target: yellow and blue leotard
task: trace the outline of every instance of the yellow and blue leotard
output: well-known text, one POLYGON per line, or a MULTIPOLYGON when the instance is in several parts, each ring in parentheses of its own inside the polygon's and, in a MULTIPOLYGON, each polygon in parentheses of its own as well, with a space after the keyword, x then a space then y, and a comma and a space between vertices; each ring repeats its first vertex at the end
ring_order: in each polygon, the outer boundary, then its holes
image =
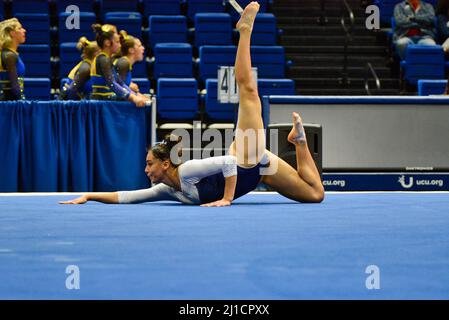
POLYGON ((92 90, 91 99, 104 100, 127 100, 132 91, 117 74, 115 69, 112 64, 110 57, 106 53, 102 52, 93 59, 91 70, 92 90))
POLYGON ((18 100, 25 99, 24 90, 24 84, 25 66, 19 55, 16 51, 9 49, 2 49, 0 52, 0 100, 4 101, 7 100, 18 100))
POLYGON ((126 56, 124 56, 117 59, 113 63, 117 73, 127 86, 131 85, 132 79, 132 66, 129 60, 126 56))
POLYGON ((63 100, 76 100, 85 99, 89 97, 92 91, 92 83, 90 74, 92 61, 87 59, 84 59, 73 68, 70 72, 68 76, 70 80, 64 87, 60 97, 63 100))

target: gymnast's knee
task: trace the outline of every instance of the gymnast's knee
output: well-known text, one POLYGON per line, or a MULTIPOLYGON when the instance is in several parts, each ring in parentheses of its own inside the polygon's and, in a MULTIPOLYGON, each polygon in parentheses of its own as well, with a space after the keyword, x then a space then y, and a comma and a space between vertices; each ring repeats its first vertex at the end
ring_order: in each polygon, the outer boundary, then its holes
MULTIPOLYGON (((260 118, 262 115, 262 110, 260 102, 260 99, 258 94, 257 89, 253 90, 252 89, 248 90, 243 89, 245 90, 240 90, 239 96, 240 100, 240 106, 242 111, 249 110, 250 110, 251 114, 255 117, 259 116, 260 118)), ((240 107, 239 110, 240 112, 240 107)))
POLYGON ((312 203, 320 203, 324 200, 325 196, 324 188, 320 189, 313 192, 312 197, 312 203))
POLYGON ((244 76, 239 76, 241 77, 236 77, 240 92, 249 95, 253 95, 258 97, 258 92, 257 85, 251 75, 250 77, 244 76))
POLYGON ((298 197, 297 201, 304 203, 320 203, 324 200, 325 196, 324 188, 315 188, 306 196, 302 195, 299 197, 298 197))

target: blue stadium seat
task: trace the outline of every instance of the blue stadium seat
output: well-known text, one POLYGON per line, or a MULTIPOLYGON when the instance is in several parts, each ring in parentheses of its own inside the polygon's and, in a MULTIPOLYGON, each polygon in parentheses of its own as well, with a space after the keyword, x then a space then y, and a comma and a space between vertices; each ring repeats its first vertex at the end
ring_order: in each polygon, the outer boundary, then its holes
POLYGON ((236 46, 211 46, 207 45, 205 46, 201 46, 199 50, 199 79, 204 82, 209 78, 217 79, 217 71, 220 66, 234 66, 237 49, 236 46))
POLYGON ((32 13, 49 14, 49 4, 48 0, 16 0, 12 1, 12 13, 14 17, 17 13, 32 13))
MULTIPOLYGON (((217 79, 207 79, 206 82, 205 111, 208 119, 214 121, 219 121, 234 122, 236 109, 237 105, 229 103, 219 103, 217 99, 217 79)), ((258 79, 258 86, 259 96, 261 97, 265 95, 295 95, 295 85, 293 80, 289 79, 258 79)))
POLYGON ((206 79, 205 112, 208 120, 213 121, 234 122, 236 109, 238 107, 237 104, 227 103, 220 103, 217 99, 217 93, 218 89, 217 86, 217 79, 206 79))
POLYGON ((168 42, 173 43, 187 43, 187 20, 185 16, 178 15, 174 16, 152 15, 149 19, 149 45, 152 49, 158 43, 168 42))
MULTIPOLYGON (((233 23, 237 22, 239 20, 240 16, 234 8, 228 4, 228 11, 230 12, 233 23)), ((268 8, 269 0, 260 0, 256 1, 258 2, 260 6, 259 13, 264 13, 268 11, 268 8)), ((253 1, 254 0, 238 0, 239 5, 243 8, 245 8, 249 3, 253 1)))
POLYGON ((66 24, 66 19, 71 14, 63 12, 59 14, 59 23, 58 27, 59 43, 69 42, 73 42, 77 41, 82 36, 86 36, 90 40, 94 40, 94 34, 92 30, 91 25, 96 22, 96 15, 92 12, 80 12, 80 29, 67 29, 66 24))
POLYGON ((284 47, 280 46, 252 46, 251 48, 252 66, 258 68, 258 78, 285 78, 285 69, 286 65, 285 56, 285 52, 284 47))
POLYGON ((139 87, 140 93, 145 94, 149 94, 151 87, 150 81, 146 78, 132 78, 132 82, 136 83, 139 87))
POLYGON ((187 0, 187 16, 192 22, 194 19, 196 14, 199 13, 222 13, 225 11, 225 7, 223 4, 223 0, 187 0))
POLYGON ((24 93, 27 100, 51 100, 51 82, 49 78, 24 78, 24 93))
POLYGON ((406 56, 405 60, 401 61, 400 65, 403 73, 403 77, 406 82, 412 85, 416 85, 419 79, 441 79, 445 78, 445 63, 444 52, 441 46, 436 45, 434 46, 408 45, 406 52, 406 56))
POLYGON ((289 79, 266 79, 258 78, 258 91, 260 97, 264 96, 273 95, 295 95, 295 84, 293 80, 289 79))
POLYGON ((70 42, 66 43, 61 43, 59 49, 59 56, 60 60, 59 65, 59 77, 62 78, 67 77, 72 68, 76 66, 81 60, 81 53, 77 50, 76 46, 77 42, 70 42))
POLYGON ((116 25, 119 31, 121 30, 125 30, 131 35, 139 38, 140 40, 142 37, 142 17, 140 13, 136 12, 109 12, 105 14, 105 23, 116 25))
POLYGON ((138 9, 139 0, 101 0, 100 3, 100 8, 101 16, 103 17, 107 14, 105 13, 114 12, 138 12, 139 7, 138 9))
POLYGON ((32 13, 17 13, 16 16, 27 31, 26 38, 26 42, 29 44, 50 44, 50 18, 48 14, 32 13))
POLYGON ((226 13, 199 13, 195 15, 195 38, 194 43, 197 48, 203 45, 228 45, 232 44, 232 24, 230 15, 226 13))
POLYGON ((198 88, 196 79, 192 78, 181 78, 177 79, 159 78, 157 84, 157 108, 158 116, 162 120, 192 120, 196 118, 199 112, 198 103, 198 88))
POLYGON ((50 46, 42 44, 25 44, 20 46, 19 51, 26 68, 26 77, 47 77, 51 74, 50 57, 50 46))
POLYGON ((171 78, 175 77, 180 78, 191 78, 193 74, 192 48, 190 44, 184 43, 159 43, 154 48, 154 62, 153 77, 156 79, 163 77, 164 78, 171 78))
POLYGON ((147 16, 156 15, 181 15, 181 0, 143 0, 144 10, 144 14, 147 18, 147 16))
MULTIPOLYGON (((229 103, 220 103, 217 99, 217 79, 206 79, 205 111, 207 118, 212 121, 234 122, 237 105, 229 103)), ((289 79, 258 79, 258 86, 259 96, 261 97, 265 95, 294 95, 295 93, 294 81, 289 79)))
POLYGON ((94 12, 94 7, 93 5, 95 1, 89 0, 75 0, 77 1, 71 0, 55 0, 56 4, 56 9, 58 14, 64 12, 66 12, 66 9, 68 6, 75 5, 77 6, 80 12, 94 12))
POLYGON ((447 84, 447 80, 424 80, 420 79, 419 81, 418 79, 418 95, 420 96, 439 95, 444 94, 447 84))
POLYGON ((139 62, 135 62, 132 68, 132 76, 138 78, 148 78, 147 65, 147 63, 144 58, 144 60, 139 62))
POLYGON ((397 4, 403 1, 404 0, 373 0, 373 4, 379 6, 380 18, 381 23, 385 25, 389 25, 392 17, 394 16, 394 9, 396 5, 397 4))
POLYGON ((270 13, 259 13, 257 15, 252 34, 251 43, 253 45, 276 45, 277 39, 277 34, 276 19, 274 15, 270 13))

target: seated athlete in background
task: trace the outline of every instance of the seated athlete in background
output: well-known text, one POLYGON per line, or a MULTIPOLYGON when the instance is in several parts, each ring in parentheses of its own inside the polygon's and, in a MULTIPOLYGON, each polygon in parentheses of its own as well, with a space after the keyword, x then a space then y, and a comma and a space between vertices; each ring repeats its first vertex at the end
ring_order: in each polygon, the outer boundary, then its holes
POLYGON ((198 160, 190 160, 178 165, 175 158, 179 151, 179 140, 168 137, 150 149, 147 155, 145 172, 152 182, 156 185, 148 189, 92 194, 86 194, 74 200, 60 202, 64 204, 81 204, 91 200, 106 203, 136 203, 165 200, 173 200, 188 204, 200 204, 204 206, 229 206, 234 199, 242 196, 255 189, 259 182, 263 182, 284 196, 299 202, 321 202, 324 198, 324 190, 320 176, 308 148, 302 121, 298 114, 294 113, 292 129, 287 140, 295 145, 297 158, 297 171, 283 160, 265 149, 265 139, 260 99, 258 95, 257 85, 251 71, 250 41, 253 24, 260 5, 256 2, 251 2, 245 9, 237 25, 240 36, 235 65, 236 78, 240 92, 240 101, 235 139, 229 149, 229 155, 198 160), (255 139, 247 139, 253 132, 255 139))
POLYGON ((110 25, 105 25, 93 24, 93 28, 96 34, 96 41, 101 51, 94 59, 92 63, 91 70, 92 90, 91 99, 98 100, 127 100, 133 102, 136 106, 141 107, 150 99, 136 93, 131 90, 118 76, 112 64, 111 57, 120 50, 120 40, 115 28, 110 25))
POLYGON ((18 19, 12 18, 0 22, 0 101, 15 100, 21 100, 25 99, 24 90, 24 84, 25 66, 18 53, 18 49, 19 45, 25 43, 26 39, 26 31, 22 26, 18 19))
POLYGON ((121 48, 120 52, 116 57, 113 63, 120 78, 129 86, 132 91, 139 93, 140 91, 138 85, 132 82, 132 70, 134 63, 142 61, 144 58, 144 53, 145 49, 141 42, 138 38, 128 35, 126 31, 120 30, 120 38, 121 48))
POLYGON ((62 100, 76 100, 87 99, 90 95, 92 91, 92 84, 90 75, 92 62, 95 56, 99 54, 100 50, 96 42, 94 41, 90 41, 85 37, 81 37, 77 44, 77 49, 81 51, 82 55, 81 54, 82 61, 77 64, 70 72, 68 76, 69 82, 65 84, 64 88, 63 88, 59 98, 62 100))

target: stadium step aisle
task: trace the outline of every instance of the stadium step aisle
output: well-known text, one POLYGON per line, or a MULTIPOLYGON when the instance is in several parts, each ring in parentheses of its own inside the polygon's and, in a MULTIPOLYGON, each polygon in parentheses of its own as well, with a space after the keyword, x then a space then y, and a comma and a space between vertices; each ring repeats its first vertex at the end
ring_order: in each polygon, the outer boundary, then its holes
MULTIPOLYGON (((391 71, 387 64, 388 58, 388 43, 380 34, 367 30, 365 26, 365 9, 368 4, 364 4, 359 0, 346 0, 356 16, 353 31, 353 39, 348 48, 348 76, 350 80, 347 85, 342 85, 345 35, 341 25, 341 1, 335 0, 326 0, 325 5, 325 13, 327 21, 326 25, 320 25, 319 20, 321 13, 320 1, 316 0, 295 1, 291 0, 277 0, 273 2, 272 11, 276 16, 278 28, 284 30, 279 45, 285 46, 286 59, 294 62, 287 77, 295 80, 297 94, 306 95, 365 95, 364 82, 366 63, 370 61, 381 81, 382 89, 374 93, 380 95, 393 95, 399 93, 399 75, 391 71)), ((371 81, 369 87, 374 87, 371 81)), ((350 19, 346 18, 347 24, 350 19)))

